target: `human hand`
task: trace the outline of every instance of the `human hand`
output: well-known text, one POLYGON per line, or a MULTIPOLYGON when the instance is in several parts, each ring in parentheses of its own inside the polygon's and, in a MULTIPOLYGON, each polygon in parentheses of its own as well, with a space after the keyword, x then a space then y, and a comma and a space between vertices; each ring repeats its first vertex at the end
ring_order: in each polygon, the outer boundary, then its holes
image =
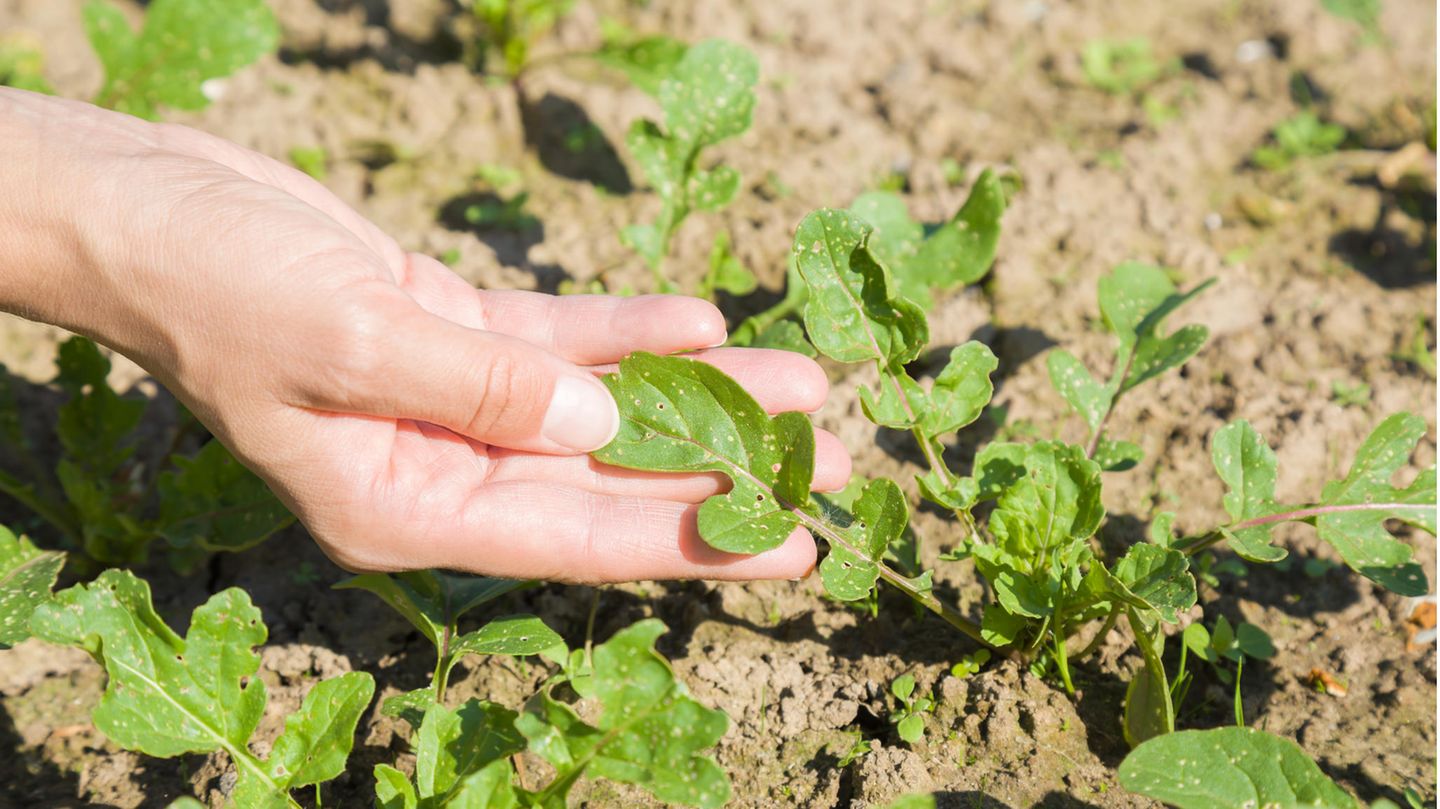
MULTIPOLYGON (((681 297, 550 296, 518 291, 476 290, 432 258, 408 253, 305 174, 232 144, 184 127, 150 124, 83 105, 0 88, 0 175, 17 192, 0 201, 0 307, 84 333, 130 357, 160 380, 285 501, 332 559, 351 570, 386 571, 438 567, 513 577, 595 582, 655 578, 794 578, 814 567, 815 544, 802 528, 777 549, 750 558, 725 554, 705 546, 694 528, 697 504, 727 484, 721 475, 655 475, 607 467, 583 454, 607 443, 619 423, 613 401, 593 375, 632 351, 691 351, 740 380, 770 412, 818 409, 827 391, 825 375, 811 360, 788 352, 714 348, 724 340, 724 320, 710 303, 681 297)), ((837 439, 818 433, 815 487, 838 490, 849 478, 849 459, 837 439)))

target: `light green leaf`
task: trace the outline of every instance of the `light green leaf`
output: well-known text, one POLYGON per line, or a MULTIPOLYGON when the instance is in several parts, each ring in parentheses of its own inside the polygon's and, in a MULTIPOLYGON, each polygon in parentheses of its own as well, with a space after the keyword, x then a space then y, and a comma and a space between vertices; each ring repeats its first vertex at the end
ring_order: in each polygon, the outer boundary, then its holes
POLYGON ((1110 472, 1125 471, 1134 467, 1143 457, 1143 450, 1137 445, 1131 442, 1102 438, 1097 444, 1093 458, 1101 467, 1103 471, 1110 472))
POLYGON ((975 457, 971 478, 974 483, 976 502, 994 499, 1026 474, 1025 461, 1029 448, 1021 443, 997 441, 986 445, 975 457))
MULTIPOLYGON (((708 270, 701 283, 700 297, 712 298, 716 289, 733 295, 742 296, 754 291, 757 285, 757 278, 731 251, 730 231, 722 229, 717 233, 710 253, 708 270)), ((780 321, 787 324, 798 333, 798 327, 788 321, 780 321)))
POLYGON ((742 47, 722 40, 712 39, 691 46, 659 87, 658 99, 665 114, 666 128, 670 136, 683 145, 682 153, 693 154, 695 150, 743 133, 750 127, 755 98, 754 87, 758 79, 758 63, 753 54, 742 47))
POLYGON ((497 759, 480 770, 465 777, 450 794, 445 806, 449 809, 511 809, 520 805, 518 796, 512 783, 514 773, 509 762, 497 759))
MULTIPOLYGON (((1236 523, 1268 516, 1285 510, 1273 500, 1277 471, 1276 456, 1256 430, 1246 420, 1237 420, 1220 429, 1212 439, 1212 459, 1217 472, 1229 489, 1223 500, 1226 511, 1236 523)), ((1286 550, 1271 544, 1271 524, 1262 524, 1237 531, 1226 531, 1226 537, 1237 554, 1248 560, 1258 562, 1273 562, 1285 558, 1286 550)))
POLYGON ((949 289, 962 284, 973 284, 987 273, 995 258, 1000 232, 1000 224, 1007 202, 1002 182, 994 172, 988 169, 980 175, 961 209, 950 220, 928 236, 917 252, 907 274, 915 276, 928 287, 949 289))
POLYGON ((920 418, 925 412, 929 397, 916 381, 907 374, 903 368, 893 366, 884 370, 874 393, 869 387, 860 387, 858 391, 862 410, 867 419, 878 425, 898 430, 908 430, 917 425, 920 418))
POLYGON ((754 347, 776 349, 790 351, 814 358, 818 353, 806 338, 802 327, 793 320, 779 320, 758 333, 750 344, 754 347))
POLYGON ((877 479, 866 484, 853 508, 853 521, 845 532, 850 541, 850 548, 834 543, 820 566, 820 575, 827 591, 832 597, 844 601, 852 601, 866 597, 874 587, 879 573, 878 564, 889 545, 901 536, 908 521, 908 511, 904 495, 895 483, 887 479, 877 479))
POLYGON ((1062 349, 1057 349, 1048 354, 1047 365, 1052 385, 1075 411, 1083 418, 1092 431, 1098 429, 1113 400, 1113 391, 1095 380, 1081 362, 1070 353, 1062 349))
POLYGON ((971 341, 952 349, 948 363, 938 376, 923 408, 920 425, 924 435, 933 438, 953 433, 974 422, 989 402, 994 391, 990 376, 998 366, 998 360, 988 347, 976 341, 971 341))
POLYGON ((709 171, 695 171, 689 177, 687 183, 687 198, 694 209, 705 211, 715 211, 729 204, 733 199, 739 188, 741 178, 738 172, 727 166, 721 166, 709 171))
POLYGON ((1119 766, 1119 781, 1128 790, 1172 805, 1180 809, 1243 809, 1260 806, 1287 809, 1302 807, 1321 809, 1355 809, 1357 802, 1326 775, 1293 741, 1250 728, 1226 727, 1200 731, 1188 730, 1151 739, 1133 750, 1119 766))
POLYGON ((460 636, 454 640, 452 646, 452 663, 467 654, 501 654, 515 656, 534 655, 564 643, 560 636, 551 629, 539 618, 532 615, 513 615, 493 619, 480 628, 460 636))
POLYGON ((460 782, 491 764, 524 749, 524 740, 514 728, 517 713, 496 704, 470 699, 454 710, 435 703, 427 709, 415 740, 416 754, 415 789, 421 805, 439 805, 460 782))
POLYGON ((1092 537, 1105 513, 1101 500, 1100 467, 1086 457, 1079 447, 1058 442, 1040 442, 1027 448, 1024 457, 1025 474, 1009 486, 1000 496, 990 524, 997 541, 1009 554, 1024 559, 1038 558, 1067 548, 1092 537))
POLYGON ((1412 547, 1392 537, 1385 527, 1386 520, 1393 519, 1419 528, 1433 535, 1436 531, 1436 478, 1434 466, 1425 470, 1407 487, 1400 489, 1390 483, 1395 473, 1407 461, 1426 429, 1424 419, 1403 412, 1386 418, 1361 445, 1345 479, 1327 484, 1322 491, 1322 503, 1328 509, 1314 520, 1320 538, 1335 547, 1349 566, 1362 575, 1401 595, 1420 596, 1429 592, 1423 569, 1411 560, 1412 547))
POLYGON ((670 75, 688 50, 685 43, 665 35, 639 36, 606 18, 602 23, 603 44, 591 56, 599 63, 623 73, 632 84, 649 95, 656 96, 664 79, 670 75))
POLYGON ((159 757, 224 750, 233 754, 244 749, 266 705, 263 681, 253 676, 259 668, 259 657, 252 648, 264 642, 267 630, 245 592, 234 588, 219 593, 194 612, 188 638, 181 639, 153 612, 148 585, 126 571, 105 570, 94 583, 69 588, 36 610, 31 623, 38 636, 52 643, 80 646, 97 659, 110 675, 106 692, 92 716, 97 727, 123 747, 159 757))
POLYGON ((987 604, 982 615, 982 637, 985 642, 997 647, 1008 646, 1016 641, 1027 624, 1027 618, 1009 612, 998 604, 987 604))
POLYGON ((657 266, 665 254, 665 244, 660 230, 656 225, 648 224, 637 224, 627 226, 621 230, 621 240, 624 245, 637 253, 652 267, 657 266))
POLYGON ((380 712, 383 716, 403 719, 414 729, 418 730, 427 709, 436 702, 434 685, 390 696, 383 700, 380 707, 380 712))
POLYGON ((36 608, 50 600, 52 589, 64 564, 65 555, 57 551, 40 551, 27 538, 15 536, 8 528, 0 525, 0 650, 7 649, 31 636, 30 619, 36 608))
POLYGON ((897 723, 897 734, 901 740, 911 744, 917 743, 924 737, 924 723, 923 716, 915 713, 907 716, 897 723))
POLYGON ((932 794, 920 794, 902 795, 884 806, 883 809, 936 809, 936 801, 932 794))
POLYGON ((402 772, 386 764, 378 764, 373 770, 376 783, 376 801, 377 809, 418 809, 418 798, 410 781, 402 772))
POLYGON ((900 365, 916 358, 928 340, 928 326, 921 308, 896 294, 887 269, 873 258, 865 245, 871 227, 848 212, 824 208, 805 216, 797 230, 792 254, 809 293, 804 308, 804 319, 811 342, 824 354, 841 362, 875 361, 882 366, 900 365))
POLYGON ((1160 337, 1157 332, 1170 313, 1205 290, 1213 283, 1211 279, 1184 293, 1180 293, 1163 269, 1136 262, 1127 262, 1119 265, 1099 282, 1099 296, 1102 315, 1106 325, 1121 342, 1121 355, 1129 369, 1114 390, 1124 392, 1169 369, 1181 365, 1198 351, 1208 334, 1203 326, 1188 326, 1167 337, 1160 337))
POLYGON ((279 39, 279 27, 264 0, 157 0, 147 5, 143 27, 137 35, 119 11, 103 0, 92 0, 83 8, 87 34, 103 65, 106 79, 95 103, 145 118, 155 118, 161 105, 186 110, 201 109, 210 101, 201 87, 207 80, 225 77, 276 49, 279 39))
POLYGON ((318 683, 309 690, 297 712, 285 718, 285 730, 276 741, 267 762, 267 769, 273 781, 292 789, 315 784, 335 778, 342 773, 353 746, 357 723, 373 697, 374 681, 370 674, 363 672, 350 672, 318 683))
POLYGON ((238 462, 223 445, 213 439, 192 457, 175 456, 171 459, 177 471, 161 473, 158 483, 161 505, 158 532, 175 547, 212 551, 240 551, 254 546, 294 522, 294 518, 261 479, 238 462))
POLYGON ((1252 659, 1267 660, 1275 656, 1276 650, 1270 637, 1264 630, 1257 626, 1249 623, 1241 623, 1235 629, 1235 647, 1239 652, 1252 659))
POLYGON ((900 295, 928 309, 932 302, 929 284, 917 274, 908 272, 909 266, 925 237, 923 225, 911 218, 904 200, 899 195, 889 191, 873 191, 859 195, 850 206, 849 212, 872 227, 867 244, 875 258, 891 271, 900 295))
POLYGON ((621 361, 618 373, 604 378, 620 408, 621 428, 613 442, 593 454, 600 461, 618 466, 655 471, 688 472, 712 471, 723 473, 735 483, 730 492, 708 498, 698 511, 700 534, 710 546, 733 553, 757 553, 781 545, 799 522, 791 510, 808 504, 814 459, 814 432, 806 416, 789 412, 771 418, 739 384, 711 366, 681 357, 664 357, 638 352, 621 361))
POLYGON ((601 710, 595 725, 584 723, 568 706, 554 700, 546 690, 531 700, 515 726, 528 739, 531 751, 548 761, 556 770, 555 780, 545 791, 558 796, 557 805, 563 805, 563 796, 582 773, 638 785, 662 801, 702 807, 719 807, 728 801, 732 790, 723 770, 703 751, 715 745, 729 725, 724 713, 707 709, 690 697, 669 666, 654 650, 655 639, 666 631, 662 623, 651 618, 627 628, 594 649, 593 695, 601 710))
POLYGON ((1193 577, 1189 572, 1188 558, 1180 551, 1145 543, 1131 546, 1123 558, 1116 563, 1111 572, 1116 580, 1122 584, 1127 592, 1132 594, 1158 613, 1166 623, 1176 623, 1180 614, 1196 604, 1196 585, 1193 577))

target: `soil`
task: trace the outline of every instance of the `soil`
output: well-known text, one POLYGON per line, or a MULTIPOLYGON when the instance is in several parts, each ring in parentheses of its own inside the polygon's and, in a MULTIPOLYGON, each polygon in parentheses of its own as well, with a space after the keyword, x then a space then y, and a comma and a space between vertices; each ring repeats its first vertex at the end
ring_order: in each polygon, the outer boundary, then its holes
MULTIPOLYGON (((996 401, 1007 413, 964 432, 950 452, 960 466, 995 433, 1084 437, 1049 384, 1042 353, 1061 344, 1094 368, 1108 369, 1110 342, 1096 322, 1095 281, 1118 261, 1136 259, 1172 267, 1187 286, 1212 276, 1220 282, 1179 317, 1210 326, 1212 340, 1185 368, 1124 398, 1111 429, 1145 448, 1142 464, 1106 478, 1104 548, 1136 542, 1157 510, 1175 511, 1180 531, 1204 530, 1220 517, 1221 487, 1209 463, 1208 437, 1231 418, 1249 418, 1278 451, 1281 500, 1312 499, 1383 416, 1403 409, 1423 414, 1430 428, 1414 464, 1435 463, 1435 380, 1404 354, 1415 339, 1435 346, 1435 196, 1416 219, 1405 198, 1339 158, 1318 158, 1286 173, 1257 172, 1246 159, 1273 126, 1298 110, 1292 89, 1299 84, 1354 135, 1348 161, 1423 139, 1422 110, 1435 99, 1435 12, 1424 0, 1386 0, 1379 45, 1309 0, 1211 2, 743 0, 627 4, 585 1, 539 49, 555 54, 596 44, 601 11, 689 40, 719 35, 757 52, 763 76, 754 129, 716 152, 747 179, 739 201, 718 215, 697 215, 683 228, 669 272, 693 286, 716 229, 729 228, 739 257, 762 277, 762 296, 721 302, 736 320, 778 295, 792 228, 811 208, 842 205, 887 177, 901 177, 914 215, 935 222, 953 211, 982 167, 998 166, 1019 180, 993 272, 985 283, 942 300, 932 318, 936 353, 973 336, 1001 356, 996 401), (1178 68, 1151 93, 1161 113, 1087 87, 1078 56, 1089 39, 1144 37, 1178 68), (1369 399, 1338 402, 1332 386, 1369 385, 1369 399)), ((326 184, 410 249, 453 256, 456 270, 479 286, 544 289, 602 276, 614 288, 649 289, 649 274, 615 238, 620 227, 657 209, 621 145, 630 120, 656 112, 650 98, 582 61, 559 59, 527 76, 523 91, 477 77, 460 63, 445 0, 274 0, 284 31, 283 52, 226 81, 210 109, 171 117, 284 160, 291 148, 323 146, 331 157, 326 184), (461 214, 466 206, 524 189, 530 222, 517 230, 475 228, 461 214), (506 166, 523 179, 499 190, 474 177, 479 166, 506 166)), ((875 617, 824 600, 816 580, 794 583, 642 583, 600 592, 596 637, 653 614, 672 628, 660 645, 696 697, 733 718, 716 754, 735 782, 735 806, 876 806, 906 791, 933 790, 942 807, 1114 807, 1151 805, 1120 788, 1114 771, 1127 749, 1117 720, 1125 683, 1139 662, 1119 635, 1078 668, 1077 698, 1009 662, 962 680, 948 672, 974 645, 887 592, 875 617), (886 685, 906 671, 939 700, 922 743, 904 745, 887 723, 886 685), (838 762, 858 740, 869 752, 843 769, 838 762)), ((1435 793, 1436 649, 1406 647, 1406 603, 1346 570, 1305 526, 1278 530, 1293 562, 1220 574, 1220 587, 1200 586, 1204 614, 1255 623, 1273 636, 1278 655, 1244 670, 1244 716, 1254 725, 1297 739, 1329 775, 1366 800, 1435 793), (1308 678, 1318 668, 1349 686, 1344 698, 1315 691, 1308 678)), ((422 686, 430 665, 427 645, 372 596, 326 588, 342 576, 297 530, 249 553, 215 559, 201 576, 179 577, 157 565, 147 570, 164 615, 178 625, 211 591, 245 586, 271 626, 264 670, 272 701, 256 745, 263 751, 314 679, 357 668, 375 673, 383 694, 422 686)), ((0 806, 160 806, 185 793, 219 804, 233 782, 223 761, 200 756, 156 761, 119 750, 88 723, 104 677, 85 654, 28 642, 0 656, 0 806)), ((79 23, 80 0, 0 0, 0 31, 27 31, 45 46, 49 79, 64 96, 89 97, 101 79, 79 23)), ((909 445, 864 421, 852 392, 869 371, 831 366, 834 394, 817 421, 843 438, 862 473, 908 481, 920 469, 909 445)), ((373 711, 364 718, 350 772, 326 788, 328 806, 369 805, 372 764, 405 756, 401 728, 373 711)), ((544 674, 538 665, 489 657, 465 663, 455 691, 518 705, 544 674)), ((583 641, 592 590, 549 586, 511 597, 504 609, 534 611, 574 644, 583 641)), ((0 325, 0 362, 37 383, 49 378, 58 331, 10 319, 0 325)), ((1185 727, 1231 722, 1230 692, 1203 674, 1181 716, 1185 727)), ((966 565, 940 566, 936 589, 973 613, 982 594, 966 565)), ((930 563, 956 533, 953 524, 924 509, 914 519, 930 563)), ((636 790, 587 783, 576 796, 582 806, 650 805, 636 790)), ((1405 531, 1433 583, 1435 540, 1405 531)), ((123 359, 114 379, 162 397, 123 359)))

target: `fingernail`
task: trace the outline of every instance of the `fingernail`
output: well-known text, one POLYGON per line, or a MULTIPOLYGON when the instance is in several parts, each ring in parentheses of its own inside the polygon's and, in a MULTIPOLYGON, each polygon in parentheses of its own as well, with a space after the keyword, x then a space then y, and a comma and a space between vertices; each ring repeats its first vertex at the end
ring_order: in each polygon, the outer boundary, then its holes
POLYGON ((542 425, 542 435, 554 443, 577 452, 590 452, 606 445, 618 433, 619 421, 618 410, 608 390, 597 380, 578 377, 564 376, 558 380, 542 425))

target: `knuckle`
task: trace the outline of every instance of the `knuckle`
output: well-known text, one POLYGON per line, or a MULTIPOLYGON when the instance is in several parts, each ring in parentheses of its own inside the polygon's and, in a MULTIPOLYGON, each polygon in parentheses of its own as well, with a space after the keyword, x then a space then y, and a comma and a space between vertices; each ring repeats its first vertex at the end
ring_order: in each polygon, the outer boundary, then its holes
POLYGON ((476 435, 510 431, 538 421, 537 414, 542 413, 549 397, 549 386, 533 364, 509 346, 495 344, 475 366, 475 379, 473 383, 474 407, 467 429, 476 435))

